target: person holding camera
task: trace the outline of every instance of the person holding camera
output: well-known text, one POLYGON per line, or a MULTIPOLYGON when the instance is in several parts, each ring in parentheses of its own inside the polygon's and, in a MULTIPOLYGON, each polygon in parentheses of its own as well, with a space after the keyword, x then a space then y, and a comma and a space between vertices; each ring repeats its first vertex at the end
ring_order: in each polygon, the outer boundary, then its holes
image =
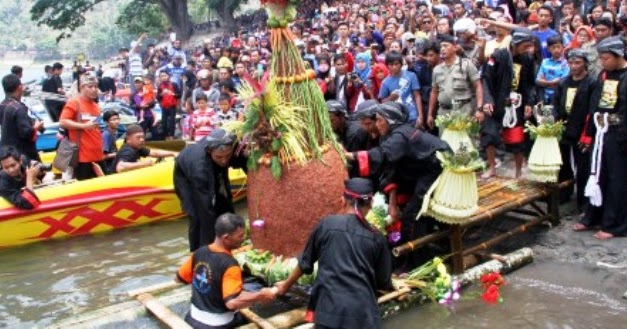
POLYGON ((370 74, 370 67, 371 57, 366 51, 361 53, 357 54, 355 67, 353 72, 348 75, 349 78, 347 82, 346 96, 349 113, 353 113, 358 105, 364 101, 364 100, 373 98, 365 84, 369 82, 368 78, 370 74))
POLYGON ((17 149, 11 146, 2 146, 0 149, 0 162, 2 170, 0 172, 0 196, 5 199, 16 207, 22 209, 34 209, 41 203, 33 190, 34 182, 42 172, 42 164, 36 161, 31 160, 28 166, 29 161, 24 155, 19 153, 17 149))
POLYGON ((28 108, 21 100, 25 88, 16 74, 9 74, 2 79, 3 88, 6 95, 6 99, 0 103, 0 122, 2 129, 0 143, 3 146, 13 146, 30 160, 41 161, 36 147, 37 131, 43 132, 44 127, 42 121, 31 119, 28 114, 28 108))

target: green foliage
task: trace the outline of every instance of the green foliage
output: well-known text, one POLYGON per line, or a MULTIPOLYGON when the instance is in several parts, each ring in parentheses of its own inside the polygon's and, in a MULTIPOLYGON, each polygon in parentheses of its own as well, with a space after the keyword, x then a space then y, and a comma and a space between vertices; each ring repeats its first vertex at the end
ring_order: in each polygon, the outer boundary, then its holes
POLYGON ((140 0, 134 0, 124 5, 121 9, 120 14, 116 21, 116 25, 125 31, 133 35, 139 35, 143 33, 146 33, 150 35, 158 35, 166 31, 169 26, 167 19, 162 10, 161 6, 153 2, 149 2, 140 0))
MULTIPOLYGON (((105 0, 36 0, 31 9, 31 19, 36 22, 38 26, 46 25, 56 30, 65 31, 73 31, 86 23, 85 13, 92 10, 94 6, 105 0)), ((64 31, 56 40, 71 36, 72 35, 64 31)))
POLYGON ((188 0, 189 11, 191 19, 195 23, 202 23, 208 21, 208 18, 210 10, 207 4, 207 0, 188 0))
POLYGON ((461 112, 457 110, 455 110, 448 113, 442 115, 438 115, 435 121, 437 127, 441 129, 447 129, 457 131, 466 131, 470 136, 475 135, 479 133, 479 124, 477 120, 473 117, 461 112))
POLYGON ((481 159, 479 153, 473 149, 469 151, 466 146, 462 144, 462 145, 455 153, 449 152, 437 152, 436 156, 440 161, 444 168, 457 172, 468 172, 480 170, 485 167, 485 163, 481 159))
POLYGON ((279 156, 274 156, 271 158, 271 162, 270 169, 273 176, 276 180, 280 179, 282 172, 281 163, 278 157, 279 156))

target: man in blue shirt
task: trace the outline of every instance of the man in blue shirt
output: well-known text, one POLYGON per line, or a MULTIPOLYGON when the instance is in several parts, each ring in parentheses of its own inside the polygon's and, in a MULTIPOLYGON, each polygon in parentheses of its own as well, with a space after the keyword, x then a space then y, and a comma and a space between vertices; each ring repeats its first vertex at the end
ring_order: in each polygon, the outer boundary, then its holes
POLYGON ((553 20, 554 16, 553 10, 550 6, 544 5, 537 10, 538 22, 538 28, 533 31, 533 35, 537 37, 540 41, 542 57, 545 59, 552 57, 548 49, 547 41, 551 36, 558 35, 557 32, 550 28, 550 25, 553 20))
POLYGON ((390 101, 402 103, 408 108, 409 114, 409 123, 413 124, 417 127, 422 127, 424 122, 423 111, 423 107, 420 92, 420 86, 416 76, 413 72, 402 70, 403 61, 403 57, 400 53, 392 51, 386 57, 386 64, 389 69, 390 75, 383 80, 379 95, 379 99, 383 102, 390 101))
POLYGON ((543 87, 544 93, 544 104, 552 104, 552 99, 554 92, 562 78, 568 76, 569 70, 568 63, 563 56, 563 46, 561 37, 557 35, 549 38, 547 42, 551 57, 543 60, 536 77, 536 84, 541 87, 543 87))

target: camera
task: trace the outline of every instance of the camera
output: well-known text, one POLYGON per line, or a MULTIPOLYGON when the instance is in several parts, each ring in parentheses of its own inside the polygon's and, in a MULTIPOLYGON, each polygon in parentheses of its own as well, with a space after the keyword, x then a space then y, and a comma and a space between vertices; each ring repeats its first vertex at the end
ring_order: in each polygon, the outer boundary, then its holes
MULTIPOLYGON (((40 172, 47 172, 52 170, 52 164, 49 164, 41 163, 35 160, 31 160, 29 164, 30 167, 40 165, 39 170, 40 168, 40 172)), ((26 170, 27 169, 25 165, 24 164, 23 169, 26 170)))
POLYGON ((355 73, 351 73, 350 75, 350 79, 352 80, 356 80, 358 79, 358 75, 355 73))

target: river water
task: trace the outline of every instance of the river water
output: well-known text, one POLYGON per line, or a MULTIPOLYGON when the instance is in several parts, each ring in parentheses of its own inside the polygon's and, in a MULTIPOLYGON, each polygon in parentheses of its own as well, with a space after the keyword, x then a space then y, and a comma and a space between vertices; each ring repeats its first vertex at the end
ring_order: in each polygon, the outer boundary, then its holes
MULTIPOLYGON (((187 220, 160 223, 99 235, 40 243, 12 249, 0 250, 0 327, 19 328, 43 327, 63 319, 113 304, 130 300, 124 293, 129 290, 170 280, 187 254, 187 220)), ((502 289, 504 304, 486 305, 477 298, 459 301, 452 306, 426 305, 413 309, 385 322, 385 328, 548 328, 627 328, 627 303, 614 298, 615 294, 602 288, 607 272, 585 268, 581 265, 537 262, 507 276, 507 283, 502 289)), ((155 321, 146 319, 127 327, 158 328, 155 321)), ((237 212, 245 212, 245 204, 239 204, 237 212)), ((475 290, 471 288, 465 291, 465 296, 471 296, 475 290)))

